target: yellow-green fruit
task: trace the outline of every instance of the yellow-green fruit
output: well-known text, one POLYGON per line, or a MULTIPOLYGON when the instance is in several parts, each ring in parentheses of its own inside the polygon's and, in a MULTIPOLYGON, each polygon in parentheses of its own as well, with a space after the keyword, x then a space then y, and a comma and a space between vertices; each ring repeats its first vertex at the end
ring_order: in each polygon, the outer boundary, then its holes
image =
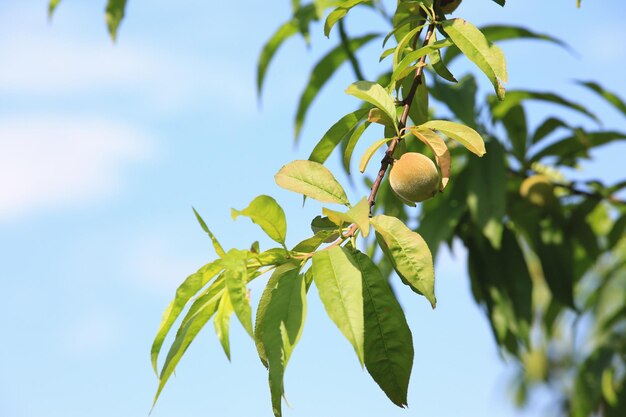
POLYGON ((441 0, 440 3, 441 10, 444 14, 448 14, 453 13, 460 4, 462 0, 441 0))
POLYGON ((548 177, 541 175, 535 175, 525 179, 520 186, 520 195, 525 198, 533 204, 539 206, 547 206, 555 202, 556 199, 553 186, 548 177))
POLYGON ((416 153, 404 153, 393 165, 389 177, 390 186, 395 193, 402 199, 412 202, 420 202, 433 197, 436 193, 440 183, 440 179, 439 174, 435 165, 431 159, 422 154, 416 153))

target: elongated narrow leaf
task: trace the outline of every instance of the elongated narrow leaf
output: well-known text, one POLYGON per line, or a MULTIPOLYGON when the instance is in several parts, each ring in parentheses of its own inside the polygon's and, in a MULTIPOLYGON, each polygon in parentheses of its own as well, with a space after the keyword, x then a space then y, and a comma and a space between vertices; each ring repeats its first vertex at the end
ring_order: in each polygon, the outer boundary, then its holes
POLYGON ((414 51, 407 54, 398 64, 394 69, 391 79, 390 85, 395 85, 395 82, 401 78, 401 74, 413 63, 422 57, 440 49, 449 46, 453 43, 447 39, 444 39, 422 47, 414 51))
POLYGON ((346 90, 346 93, 365 101, 384 111, 393 122, 397 128, 397 119, 395 102, 393 98, 383 87, 376 83, 367 81, 357 81, 349 86, 346 90))
POLYGON ((174 341, 168 352, 165 362, 159 375, 159 385, 153 401, 153 407, 169 378, 174 371, 182 356, 200 331, 215 313, 223 292, 223 288, 215 287, 216 291, 209 292, 206 296, 202 296, 195 302, 178 330, 174 341))
POLYGON ((351 8, 361 3, 366 2, 370 0, 346 0, 338 7, 330 13, 325 22, 324 29, 324 34, 328 38, 333 26, 348 13, 351 8))
POLYGON ((282 167, 275 176, 276 183, 281 187, 294 192, 299 193, 322 202, 350 205, 348 199, 344 190, 329 170, 321 164, 316 162, 303 160, 296 160, 282 167))
POLYGON ((603 98, 612 105, 618 110, 626 117, 626 104, 620 97, 613 93, 601 87, 598 83, 587 81, 588 82, 578 81, 578 84, 584 86, 593 91, 603 98))
POLYGON ((441 137, 432 130, 430 129, 420 129, 413 126, 409 129, 416 137, 430 148, 434 154, 438 165, 441 171, 441 179, 440 192, 444 190, 450 178, 450 172, 451 160, 450 153, 447 146, 441 137))
POLYGON ((250 203, 248 207, 240 211, 231 208, 231 215, 234 220, 241 215, 248 217, 256 224, 260 226, 267 235, 275 241, 284 246, 286 235, 286 219, 285 214, 282 208, 272 197, 266 195, 262 195, 257 197, 250 203))
POLYGON ((441 132, 450 138, 456 140, 477 156, 481 157, 486 153, 484 142, 481 136, 472 128, 453 122, 441 120, 432 120, 419 126, 419 128, 425 128, 437 130, 441 132))
POLYGON ((108 0, 105 12, 105 17, 108 28, 111 38, 115 41, 117 37, 117 32, 120 24, 124 16, 126 4, 126 0, 108 0))
POLYGON ((278 284, 279 280, 286 276, 294 273, 297 275, 299 272, 299 264, 294 262, 288 262, 276 268, 270 277, 266 286, 260 298, 256 314, 254 334, 256 347, 261 361, 266 368, 270 365, 268 365, 267 355, 263 341, 265 328, 265 319, 270 301, 278 284))
POLYGON ((202 267, 195 273, 187 277, 183 283, 178 288, 174 299, 166 309, 164 313, 156 335, 151 348, 151 361, 154 370, 158 374, 157 365, 158 355, 167 334, 189 300, 195 295, 213 278, 222 270, 222 265, 219 259, 202 267))
POLYGON ((385 144, 393 140, 395 138, 385 138, 375 142, 367 148, 362 157, 359 166, 359 170, 362 174, 365 171, 369 162, 372 157, 376 152, 380 148, 385 144))
POLYGON ((48 12, 48 17, 51 18, 55 11, 61 0, 51 0, 49 1, 48 12))
POLYGON ((295 246, 293 247, 292 251, 294 252, 311 253, 315 251, 324 243, 329 243, 329 239, 336 240, 336 235, 338 238, 338 233, 334 231, 323 230, 315 233, 315 235, 300 242, 295 246))
POLYGON ((222 295, 226 290, 223 274, 220 274, 212 283, 195 298, 180 324, 177 334, 183 328, 184 328, 187 322, 195 318, 202 310, 208 306, 217 310, 222 295))
POLYGON ((368 113, 368 109, 360 109, 344 116, 327 131, 312 151, 308 159, 315 162, 324 163, 339 143, 352 132, 368 113))
POLYGON ((393 403, 400 407, 407 407, 407 393, 414 355, 412 336, 402 309, 388 283, 387 279, 383 277, 380 271, 367 255, 357 251, 354 257, 362 275, 363 283, 364 317, 364 340, 365 366, 372 377, 393 403))
POLYGON ((426 297, 434 309, 436 305, 436 300, 434 292, 434 267, 431 253, 424 239, 417 233, 412 231, 400 220, 394 217, 383 215, 374 216, 370 221, 376 232, 376 238, 381 248, 391 262, 402 281, 414 291, 426 297))
POLYGON ((362 286, 362 279, 360 271, 353 257, 348 250, 342 247, 336 246, 329 249, 316 252, 312 258, 312 268, 313 278, 323 304, 328 315, 352 345, 362 366, 364 362, 364 324, 362 286))
POLYGON ((253 334, 250 303, 248 297, 247 291, 248 271, 246 263, 247 261, 247 252, 235 249, 231 249, 223 259, 224 272, 223 273, 226 286, 234 312, 245 329, 252 338, 253 334))
MULTIPOLYGON (((438 75, 446 80, 454 83, 458 82, 454 76, 449 70, 443 60, 441 53, 441 49, 436 50, 428 54, 430 62, 437 75, 438 75)), ((436 30, 432 35, 429 44, 433 44, 437 42, 436 30)))
POLYGON ((278 417, 282 415, 281 398, 284 394, 284 385, 283 380, 285 369, 295 346, 299 340, 303 330, 306 313, 306 288, 303 275, 299 273, 299 268, 286 271, 276 279, 271 281, 269 289, 271 293, 263 319, 262 330, 260 335, 267 357, 269 372, 269 382, 274 415, 278 417))
POLYGON ((290 20, 279 27, 277 30, 263 47, 258 60, 257 69, 257 93, 259 97, 262 92, 265 76, 270 63, 278 49, 286 40, 298 32, 298 25, 294 20, 290 20))
POLYGON ((233 308, 228 291, 223 293, 214 320, 214 328, 219 341, 229 361, 231 360, 230 351, 229 331, 230 325, 230 319, 233 312, 233 308))
MULTIPOLYGON (((342 45, 338 45, 326 55, 317 63, 312 71, 306 87, 301 96, 299 102, 295 120, 295 134, 296 142, 299 138, 301 129, 305 119, 306 113, 310 105, 321 89, 335 72, 347 59, 346 48, 342 45)), ((349 41, 348 46, 351 51, 355 52, 361 47, 370 41, 379 36, 378 34, 368 34, 361 37, 355 38, 349 41)))
POLYGON ((510 109, 526 100, 533 100, 544 101, 550 103, 557 104, 585 115, 599 123, 597 116, 581 105, 568 100, 558 95, 552 93, 528 91, 524 90, 516 90, 507 92, 507 100, 498 102, 494 100, 490 103, 492 115, 495 119, 501 119, 508 113, 510 109))
POLYGON ((201 226, 204 231, 208 234, 212 242, 214 249, 219 257, 223 257, 225 255, 225 251, 217 239, 207 226, 205 222, 196 210, 192 207, 197 220, 201 226))
MULTIPOLYGON (((522 40, 522 39, 547 41, 560 46, 567 50, 571 51, 571 49, 566 43, 561 40, 548 35, 534 32, 522 27, 509 25, 491 25, 481 27, 480 30, 487 39, 491 42, 495 42, 507 40, 522 40)), ((451 62, 453 59, 461 54, 458 48, 449 48, 443 60, 447 63, 451 62)))
POLYGON ((369 233, 369 211, 370 207, 367 198, 364 198, 346 212, 345 213, 323 208, 323 214, 327 216, 332 221, 337 224, 341 224, 343 222, 350 224, 356 224, 361 231, 364 237, 367 237, 369 233))
POLYGON ((565 128, 571 130, 570 126, 561 120, 557 118, 548 118, 536 129, 534 134, 531 140, 531 144, 536 144, 559 128, 565 128))
POLYGON ((565 161, 579 157, 585 156, 588 150, 610 143, 617 140, 622 140, 626 138, 626 134, 621 132, 612 131, 586 132, 578 131, 573 135, 557 141, 547 146, 539 151, 529 159, 533 162, 538 161, 544 157, 557 156, 560 161, 565 161))
POLYGON ((504 100, 505 89, 502 83, 507 81, 508 79, 504 54, 499 47, 490 43, 478 28, 465 20, 456 18, 444 21, 442 26, 446 34, 463 53, 483 71, 493 85, 497 95, 500 100, 504 100))
POLYGON ((365 122, 357 127, 352 133, 347 143, 344 151, 343 160, 343 164, 344 168, 349 175, 351 171, 350 167, 353 151, 364 132, 369 126, 371 122, 365 122))
POLYGON ((422 29, 425 25, 418 25, 405 33, 401 39, 399 40, 398 44, 395 49, 394 53, 393 62, 393 69, 397 66, 401 59, 409 43, 422 29))
MULTIPOLYGON (((467 75, 461 79, 458 83, 453 85, 446 83, 442 83, 435 78, 430 86, 428 91, 433 98, 445 104, 456 117, 460 121, 466 125, 473 128, 477 128, 476 103, 476 98, 477 86, 475 77, 471 75, 467 75)), ((424 120, 421 123, 428 121, 424 120)))

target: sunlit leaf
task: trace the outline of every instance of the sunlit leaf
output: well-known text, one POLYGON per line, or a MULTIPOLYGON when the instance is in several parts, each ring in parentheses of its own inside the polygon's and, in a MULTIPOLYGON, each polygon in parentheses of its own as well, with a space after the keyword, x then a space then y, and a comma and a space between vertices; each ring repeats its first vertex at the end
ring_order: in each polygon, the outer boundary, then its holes
POLYGON ((157 361, 160 350, 167 334, 189 300, 195 295, 213 278, 223 269, 222 265, 220 260, 216 260, 202 267, 195 273, 187 277, 183 283, 178 288, 174 299, 166 309, 164 313, 156 335, 151 348, 151 360, 154 371, 158 373, 157 368, 157 361))
MULTIPOLYGON (((345 62, 348 57, 345 49, 343 45, 338 45, 322 58, 315 66, 311 73, 305 89, 300 98, 296 114, 295 123, 295 136, 297 141, 299 137, 301 129, 305 119, 306 114, 310 105, 321 89, 340 66, 345 62)), ((379 36, 378 34, 368 34, 349 41, 348 46, 351 51, 355 52, 365 44, 379 36)))
POLYGON ((260 226, 267 235, 275 241, 283 245, 285 244, 287 224, 285 214, 281 206, 270 196, 262 195, 257 197, 244 209, 240 211, 231 208, 231 215, 233 220, 242 215, 250 218, 256 224, 260 226))
POLYGON ((223 275, 233 309, 240 322, 251 337, 253 337, 250 302, 248 298, 247 286, 248 278, 248 272, 246 263, 247 259, 247 252, 235 249, 231 249, 222 259, 222 263, 224 267, 223 275))
POLYGON ((362 174, 365 171, 369 162, 372 157, 376 152, 381 147, 385 144, 393 140, 395 138, 386 138, 375 142, 367 148, 362 157, 359 166, 359 170, 362 174))
POLYGON ((117 37, 117 32, 120 24, 124 16, 126 4, 126 0, 108 0, 105 12, 105 18, 111 38, 115 41, 117 37))
POLYGON ((352 95, 371 104, 385 112, 388 117, 392 120, 395 126, 397 126, 396 106, 393 98, 383 87, 376 83, 367 81, 357 81, 349 86, 346 90, 347 94, 352 95))
MULTIPOLYGON (((444 79, 453 83, 457 83, 458 82, 454 76, 449 70, 443 60, 441 54, 441 49, 436 49, 436 50, 428 54, 430 62, 437 75, 438 75, 444 79)), ((437 42, 436 30, 432 35, 429 44, 433 44, 437 42)))
POLYGON ((394 69, 391 79, 390 84, 393 86, 397 80, 403 78, 402 75, 405 70, 410 67, 410 65, 422 57, 440 49, 452 45, 452 42, 447 39, 444 39, 422 47, 418 49, 407 54, 397 65, 394 69))
POLYGON ((347 143, 344 151, 343 160, 343 164, 344 168, 349 175, 351 171, 350 166, 352 157, 353 151, 364 132, 369 126, 371 122, 365 122, 357 127, 352 133, 347 143))
POLYGON ((330 32, 333 26, 348 13, 351 8, 361 3, 366 2, 370 0, 348 0, 341 3, 341 5, 331 12, 325 21, 324 30, 325 37, 329 37, 330 32))
POLYGON ((51 0, 49 1, 48 12, 48 17, 51 18, 55 11, 61 0, 51 0))
POLYGON ((450 178, 450 172, 451 160, 450 153, 447 146, 441 137, 432 130, 430 129, 420 129, 413 126, 409 129, 416 137, 430 148, 434 154, 441 173, 441 179, 440 192, 444 190, 450 178))
POLYGON ((362 233, 363 237, 367 237, 369 233, 369 210, 370 206, 368 201, 365 197, 345 213, 323 208, 323 214, 327 216, 332 222, 340 224, 343 222, 350 224, 354 223, 358 226, 362 233))
POLYGON ((492 83, 499 99, 503 101, 505 93, 505 89, 501 82, 507 82, 508 79, 504 54, 499 47, 490 43, 480 30, 467 21, 458 18, 446 20, 442 23, 442 27, 447 35, 461 51, 465 55, 481 69, 492 83))
POLYGON ((417 233, 411 230, 400 220, 394 217, 383 215, 376 215, 370 221, 376 232, 376 238, 381 248, 392 263, 396 271, 404 283, 417 293, 425 296, 434 308, 436 304, 436 300, 434 292, 434 269, 432 255, 424 239, 417 233))
POLYGON ((294 192, 299 193, 322 202, 350 205, 348 199, 344 190, 329 170, 325 167, 317 162, 302 160, 297 160, 283 166, 275 176, 276 183, 281 187, 294 192))
POLYGON ((218 240, 210 230, 202 218, 196 210, 192 207, 197 220, 201 226, 201 227, 209 236, 212 242, 214 249, 219 257, 223 257, 225 254, 225 252, 218 240))
POLYGON ((368 113, 368 109, 360 109, 344 116, 329 129, 315 147, 309 156, 309 160, 315 162, 324 163, 339 143, 349 134, 350 134, 368 113))
POLYGON ((219 341, 229 361, 231 360, 230 351, 229 330, 230 326, 230 318, 233 312, 233 308, 228 291, 223 293, 214 320, 214 328, 219 341))
POLYGON ((376 266, 367 255, 357 251, 354 257, 357 265, 361 272, 363 281, 364 321, 364 354, 365 366, 372 377, 392 402, 400 407, 405 407, 407 403, 407 390, 413 362, 414 353, 411 333, 402 309, 388 283, 376 266))
POLYGON ((352 345, 362 366, 364 362, 364 325, 362 283, 361 273, 351 253, 343 247, 335 246, 329 249, 316 252, 312 259, 312 272, 314 281, 323 304, 328 315, 352 345))
POLYGON ((458 123, 442 120, 432 120, 419 126, 419 128, 431 129, 439 131, 452 139, 456 140, 477 156, 481 157, 486 153, 484 142, 481 136, 473 129, 467 126, 462 125, 458 123))

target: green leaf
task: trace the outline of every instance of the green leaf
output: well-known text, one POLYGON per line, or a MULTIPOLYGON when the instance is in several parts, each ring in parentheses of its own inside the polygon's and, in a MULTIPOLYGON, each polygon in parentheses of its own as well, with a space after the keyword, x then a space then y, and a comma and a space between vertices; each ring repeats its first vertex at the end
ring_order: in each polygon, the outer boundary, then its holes
POLYGON ((489 240, 494 248, 499 248, 502 236, 503 220, 506 210, 506 158, 503 147, 496 141, 490 141, 488 145, 487 156, 482 160, 470 160, 469 165, 469 182, 467 190, 467 202, 472 219, 483 233, 489 240))
POLYGON ((364 324, 362 286, 362 279, 360 271, 353 257, 347 249, 335 245, 329 249, 317 252, 312 256, 312 268, 313 278, 322 302, 328 315, 352 345, 362 366, 364 362, 364 324))
POLYGON ((275 176, 275 180, 278 185, 283 188, 294 192, 299 193, 322 202, 342 204, 349 207, 349 202, 344 190, 329 170, 321 164, 312 161, 300 160, 296 160, 282 167, 275 176))
POLYGON ((350 224, 356 224, 362 232, 363 237, 367 237, 369 233, 369 212, 370 206, 368 200, 364 197, 355 206, 351 208, 345 213, 323 208, 323 214, 327 216, 332 221, 337 224, 341 224, 343 222, 350 224))
POLYGON ((224 293, 220 301, 214 321, 214 328, 219 341, 229 361, 231 360, 230 351, 229 332, 230 322, 230 318, 233 312, 233 308, 228 291, 224 293))
POLYGON ((611 92, 606 90, 597 83, 589 81, 585 82, 581 81, 577 81, 577 83, 588 88, 593 91, 599 95, 612 105, 626 117, 626 104, 620 97, 615 94, 611 92))
POLYGON ((292 251, 295 252, 307 253, 311 253, 315 251, 324 243, 328 243, 328 240, 331 239, 335 240, 335 235, 338 239, 339 234, 335 231, 324 230, 316 232, 314 236, 308 238, 302 241, 293 247, 292 251))
MULTIPOLYGON (((401 59, 410 41, 421 31, 424 25, 422 24, 415 27, 404 33, 402 37, 398 42, 398 44, 395 49, 393 59, 393 69, 397 66, 401 59)), ((401 34, 398 31, 397 34, 401 34)))
POLYGON ((375 142, 367 148, 362 157, 359 166, 359 170, 362 174, 364 172, 369 162, 372 157, 376 152, 381 147, 385 144, 393 140, 395 138, 385 138, 375 142))
POLYGON ((462 52, 483 71, 493 85, 497 95, 500 100, 504 100, 505 89, 501 82, 507 82, 508 79, 504 54, 499 47, 490 43, 480 30, 470 23, 462 19, 448 19, 442 23, 442 27, 447 35, 462 52))
POLYGON ((216 286, 213 291, 207 292, 207 294, 198 298, 183 321, 170 348, 159 376, 159 385, 153 401, 153 407, 169 378, 175 369, 182 356, 199 332, 215 313, 219 302, 222 298, 223 288, 216 286), (196 302, 201 301, 201 303, 196 302))
POLYGON ((248 257, 248 268, 259 268, 263 266, 278 265, 286 262, 290 255, 288 251, 283 247, 279 248, 272 248, 260 253, 250 253, 248 257))
POLYGON ((365 366, 372 377, 393 403, 400 407, 407 407, 407 393, 414 355, 412 336, 402 309, 388 283, 387 279, 383 277, 380 271, 367 255, 357 251, 354 257, 363 279, 364 322, 364 354, 365 366))
MULTIPOLYGON (((449 70, 446 65, 443 61, 441 54, 441 49, 436 50, 428 54, 430 62, 437 75, 438 75, 444 79, 453 83, 457 83, 458 82, 454 76, 449 70)), ((437 42, 436 32, 433 32, 429 44, 437 42)))
POLYGON ((514 107, 503 117, 502 122, 507 132, 508 138, 512 146, 514 156, 521 162, 525 161, 528 144, 528 132, 526 114, 524 108, 520 105, 514 107))
POLYGON ((397 119, 395 102, 393 98, 383 87, 376 83, 367 81, 357 81, 349 86, 346 90, 347 94, 354 96, 369 103, 382 110, 393 122, 395 127, 397 128, 397 119))
POLYGON ((208 234, 212 242, 214 249, 219 257, 223 257, 226 253, 217 239, 207 226, 202 218, 196 210, 192 206, 192 209, 195 215, 197 220, 201 226, 204 231, 208 234))
POLYGON ((517 90, 507 92, 507 100, 503 101, 497 101, 493 100, 490 102, 492 115, 494 119, 502 119, 510 110, 510 109, 526 100, 537 100, 560 105, 585 115, 599 123, 599 119, 592 113, 583 106, 570 101, 552 93, 538 92, 522 90, 517 90))
POLYGON ((256 224, 259 225, 266 234, 275 241, 283 245, 285 244, 287 224, 285 214, 282 208, 272 197, 266 195, 262 195, 257 197, 250 203, 248 207, 240 211, 231 208, 231 215, 234 221, 240 215, 248 217, 256 224))
POLYGON ((156 335, 151 348, 151 360, 154 371, 158 374, 157 367, 158 356, 163 343, 167 334, 189 300, 195 295, 213 278, 223 269, 220 259, 207 264, 201 268, 195 273, 187 277, 183 283, 178 288, 174 299, 166 309, 164 313, 156 335))
POLYGON ((324 163, 339 143, 352 132, 368 113, 368 109, 360 109, 344 116, 327 131, 312 151, 308 159, 315 162, 324 163))
POLYGON ((481 157, 486 153, 484 142, 481 136, 472 128, 453 122, 442 120, 432 120, 419 126, 420 130, 424 128, 438 130, 450 138, 456 140, 477 156, 481 157))
POLYGON ((105 18, 111 38, 115 41, 117 37, 117 32, 120 24, 124 16, 125 9, 126 5, 126 0, 108 0, 105 12, 105 18))
POLYGON ((351 8, 361 3, 368 1, 369 0, 346 0, 338 7, 332 12, 330 13, 325 22, 324 29, 324 34, 328 38, 333 26, 348 13, 351 8))
POLYGON ((271 291, 265 313, 262 319, 262 332, 260 336, 266 353, 269 370, 269 381, 274 415, 278 417, 282 415, 281 410, 281 398, 284 394, 284 385, 283 380, 285 369, 294 348, 301 336, 306 314, 306 288, 303 275, 299 273, 299 268, 284 271, 280 276, 268 282, 268 289, 271 291))
POLYGON ((536 130, 531 140, 531 144, 536 144, 559 128, 566 128, 572 130, 568 124, 557 118, 551 118, 546 119, 536 130))
MULTIPOLYGON (((414 98, 409 110, 409 116, 414 124, 421 124, 427 122, 430 117, 429 110, 429 94, 428 87, 426 83, 426 74, 422 71, 422 81, 418 84, 414 98)), ((405 99, 410 92, 413 82, 413 77, 405 77, 402 83, 402 95, 405 99)))
POLYGON ((475 78, 471 75, 467 75, 460 80, 457 84, 453 85, 446 83, 442 83, 435 78, 433 84, 430 86, 429 91, 433 98, 445 104, 458 119, 469 127, 476 128, 476 98, 477 86, 475 78))
POLYGON ((377 108, 373 108, 369 111, 367 120, 371 123, 375 123, 392 128, 393 130, 394 126, 393 120, 389 118, 385 112, 377 108))
POLYGON ((260 98, 266 73, 272 59, 280 46, 289 38, 298 32, 298 26, 296 21, 290 20, 279 27, 277 30, 263 47, 258 60, 257 69, 257 93, 260 98))
MULTIPOLYGON (((315 66, 310 75, 307 85, 300 98, 296 114, 295 125, 295 135, 297 141, 308 109, 314 99, 325 84, 340 66, 346 61, 348 57, 344 46, 340 44, 323 57, 315 66)), ((368 34, 361 37, 355 38, 349 41, 348 46, 351 51, 355 52, 361 47, 370 41, 379 36, 378 34, 368 34)))
POLYGON ((626 139, 626 134, 621 132, 612 131, 588 132, 577 130, 574 135, 557 141, 547 146, 539 151, 531 157, 531 161, 537 161, 545 157, 552 156, 559 156, 559 163, 568 159, 586 156, 588 150, 600 146, 619 140, 626 139))
POLYGON ((434 267, 431 253, 424 239, 417 233, 412 231, 401 221, 394 217, 383 215, 376 215, 370 221, 376 232, 376 238, 381 248, 391 262, 402 281, 414 291, 426 297, 434 309, 436 305, 436 300, 434 292, 434 267))
POLYGON ((395 82, 400 79, 405 70, 410 67, 412 63, 413 63, 422 57, 440 49, 452 45, 452 42, 447 39, 445 39, 430 44, 422 47, 414 51, 407 54, 397 65, 394 69, 391 79, 390 85, 395 85, 395 82))
POLYGON ((346 147, 344 151, 343 160, 343 165, 347 173, 350 174, 350 165, 352 157, 353 152, 356 145, 364 132, 369 126, 371 122, 365 122, 357 127, 352 133, 347 143, 346 147))
POLYGON ((51 0, 49 1, 48 12, 48 17, 51 18, 61 0, 51 0))
POLYGON ((440 190, 442 193, 449 181, 451 161, 450 153, 447 146, 441 137, 432 130, 430 129, 422 129, 411 126, 409 129, 417 138, 429 147, 434 154, 441 173, 441 179, 440 190))
POLYGON ((250 336, 254 338, 252 328, 251 309, 247 291, 248 273, 247 264, 247 252, 235 249, 231 249, 222 260, 224 268, 223 274, 226 286, 234 312, 243 326, 250 336))

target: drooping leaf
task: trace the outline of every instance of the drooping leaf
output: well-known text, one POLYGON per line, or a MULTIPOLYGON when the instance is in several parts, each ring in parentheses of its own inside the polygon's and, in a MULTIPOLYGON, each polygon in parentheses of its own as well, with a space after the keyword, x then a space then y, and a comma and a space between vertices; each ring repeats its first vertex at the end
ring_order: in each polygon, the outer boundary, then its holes
POLYGON ((49 1, 48 12, 48 16, 50 19, 53 15, 55 11, 61 0, 51 0, 49 1))
POLYGON ((248 217, 256 224, 260 226, 267 235, 275 241, 283 245, 285 244, 287 224, 285 214, 281 206, 270 196, 262 195, 257 197, 244 209, 240 211, 231 208, 231 215, 234 221, 240 215, 248 217))
POLYGON ((195 302, 190 309, 190 311, 183 321, 169 350, 164 364, 159 375, 159 385, 153 401, 153 408, 169 378, 174 371, 183 354, 195 338, 199 332, 215 313, 223 292, 223 287, 216 286, 214 291, 209 292, 204 296, 200 297, 197 301, 202 301, 202 303, 195 302), (199 305, 194 308, 195 303, 199 305))
MULTIPOLYGON (((295 120, 295 137, 297 141, 308 109, 314 99, 325 84, 340 66, 345 62, 348 57, 345 49, 343 45, 338 45, 326 55, 317 63, 312 71, 306 86, 300 98, 295 120)), ((368 34, 349 41, 348 46, 351 51, 355 52, 365 44, 379 36, 378 34, 368 34)))
POLYGON ((230 249, 222 260, 224 268, 223 275, 233 309, 237 317, 250 336, 254 338, 252 328, 251 309, 247 291, 248 273, 247 264, 247 252, 235 249, 230 249))
POLYGON ((375 142, 367 148, 362 157, 359 166, 359 170, 362 174, 366 169, 368 164, 373 155, 385 144, 393 140, 395 138, 386 138, 375 142))
POLYGON ((342 204, 349 207, 349 202, 344 190, 329 170, 321 164, 312 161, 302 160, 297 160, 289 163, 281 168, 275 176, 276 183, 281 187, 294 192, 299 193, 322 202, 342 204))
POLYGON ((361 3, 366 2, 370 0, 348 0, 341 3, 341 5, 331 12, 327 18, 324 25, 324 34, 328 38, 333 26, 347 14, 351 8, 361 3))
POLYGON ((267 357, 269 373, 269 382, 274 415, 278 417, 282 415, 281 398, 284 394, 284 385, 283 380, 285 369, 294 348, 299 340, 303 330, 306 313, 306 288, 303 275, 298 273, 300 269, 296 268, 284 272, 284 274, 272 282, 271 292, 266 311, 263 317, 262 333, 260 335, 267 357))
POLYGON ((345 247, 335 246, 330 249, 316 252, 312 258, 312 270, 313 278, 321 300, 329 317, 353 346, 360 363, 364 364, 364 327, 362 281, 361 273, 351 253, 345 247))
POLYGON ((224 293, 220 301, 218 307, 214 320, 214 328, 219 341, 229 361, 231 360, 230 353, 230 342, 229 337, 230 319, 233 312, 233 308, 228 291, 224 293))
POLYGON ((290 20, 279 27, 263 47, 258 60, 257 69, 257 94, 260 98, 262 91, 263 85, 266 73, 272 59, 280 46, 289 38, 298 32, 298 26, 296 21, 290 20))
POLYGON ((324 163, 339 143, 359 125, 364 117, 368 114, 368 109, 360 109, 344 116, 329 129, 315 147, 311 153, 308 159, 315 162, 324 163))
POLYGON ((183 283, 178 288, 174 299, 166 309, 164 313, 156 335, 151 348, 151 360, 154 371, 158 374, 157 365, 158 355, 167 334, 189 300, 195 295, 213 278, 223 269, 222 265, 220 260, 216 260, 202 267, 195 273, 187 277, 183 283))
POLYGON ((400 220, 394 217, 383 215, 377 215, 369 220, 376 231, 376 237, 380 247, 390 260, 402 281, 414 291, 426 297, 433 308, 437 305, 434 291, 434 267, 431 253, 424 239, 417 233, 411 230, 400 220))
POLYGON ((358 226, 362 233, 363 237, 367 237, 369 233, 369 210, 370 206, 368 201, 365 197, 345 213, 323 208, 323 214, 327 216, 332 221, 337 224, 341 224, 343 222, 350 224, 352 223, 358 226))
POLYGON ((450 178, 450 172, 451 160, 450 153, 447 146, 441 137, 432 130, 430 129, 420 129, 413 126, 409 129, 416 137, 430 148, 434 154, 438 165, 441 171, 441 178, 440 191, 443 192, 450 178))
POLYGON ((475 63, 482 72, 486 75, 493 85, 497 95, 500 100, 504 100, 505 89, 501 82, 507 82, 508 79, 504 54, 498 46, 491 44, 478 28, 465 20, 456 18, 447 20, 442 23, 442 27, 446 34, 468 59, 475 63))
POLYGON ((506 210, 506 187, 507 181, 504 148, 496 141, 490 141, 487 145, 487 156, 480 160, 470 160, 469 181, 467 192, 467 203, 472 218, 478 227, 489 240, 492 246, 496 249, 500 248, 503 226, 503 220, 506 210))
POLYGON ((351 171, 350 167, 353 151, 364 132, 369 126, 371 122, 366 122, 355 128, 347 142, 344 152, 343 159, 343 167, 349 175, 351 171))
POLYGON ((585 82, 579 80, 577 83, 588 88, 596 93, 603 98, 612 105, 626 117, 626 104, 620 97, 613 93, 601 87, 598 83, 589 81, 585 82))
POLYGON ((481 136, 473 129, 467 126, 462 125, 458 123, 442 120, 432 120, 419 126, 418 128, 438 130, 450 138, 456 140, 477 156, 481 157, 486 153, 484 142, 481 136))
POLYGON ((424 26, 423 24, 415 26, 411 29, 406 31, 402 36, 397 45, 394 51, 393 60, 393 68, 395 68, 398 64, 402 58, 406 48, 409 44, 422 29, 424 26))
POLYGON ((490 102, 491 106, 491 112, 494 119, 500 119, 504 117, 512 107, 518 105, 527 100, 533 100, 544 101, 550 103, 557 104, 585 115, 597 122, 600 120, 591 112, 581 105, 573 102, 553 93, 539 92, 520 90, 516 90, 507 92, 507 99, 504 101, 497 101, 493 100, 490 102))
POLYGON ((364 320, 364 358, 366 368, 372 377, 393 403, 400 407, 407 407, 407 390, 412 367, 414 354, 412 336, 402 309, 388 283, 376 266, 367 255, 357 251, 354 257, 363 279, 364 320))
POLYGON ((105 12, 105 18, 110 35, 114 42, 117 38, 117 32, 120 24, 124 16, 126 4, 126 0, 108 0, 105 12))
POLYGON ((410 67, 412 63, 416 61, 422 57, 431 53, 452 45, 452 42, 446 39, 429 44, 407 54, 397 65, 394 69, 391 79, 390 85, 395 85, 396 81, 402 78, 401 74, 402 75, 406 69, 410 67))
POLYGON ((352 95, 371 104, 385 112, 387 116, 391 119, 397 128, 397 119, 395 102, 393 98, 383 87, 376 83, 367 81, 357 81, 349 86, 346 90, 347 94, 352 95))
POLYGON ((202 218, 196 210, 192 207, 197 220, 201 226, 204 231, 208 234, 212 242, 214 249, 219 257, 223 257, 226 253, 217 239, 207 226, 202 218))
MULTIPOLYGON (((442 58, 441 53, 441 48, 436 50, 428 54, 430 63, 435 71, 435 73, 444 79, 453 83, 457 83, 458 82, 454 76, 447 67, 442 58)), ((436 32, 433 32, 429 44, 437 42, 436 32)))

